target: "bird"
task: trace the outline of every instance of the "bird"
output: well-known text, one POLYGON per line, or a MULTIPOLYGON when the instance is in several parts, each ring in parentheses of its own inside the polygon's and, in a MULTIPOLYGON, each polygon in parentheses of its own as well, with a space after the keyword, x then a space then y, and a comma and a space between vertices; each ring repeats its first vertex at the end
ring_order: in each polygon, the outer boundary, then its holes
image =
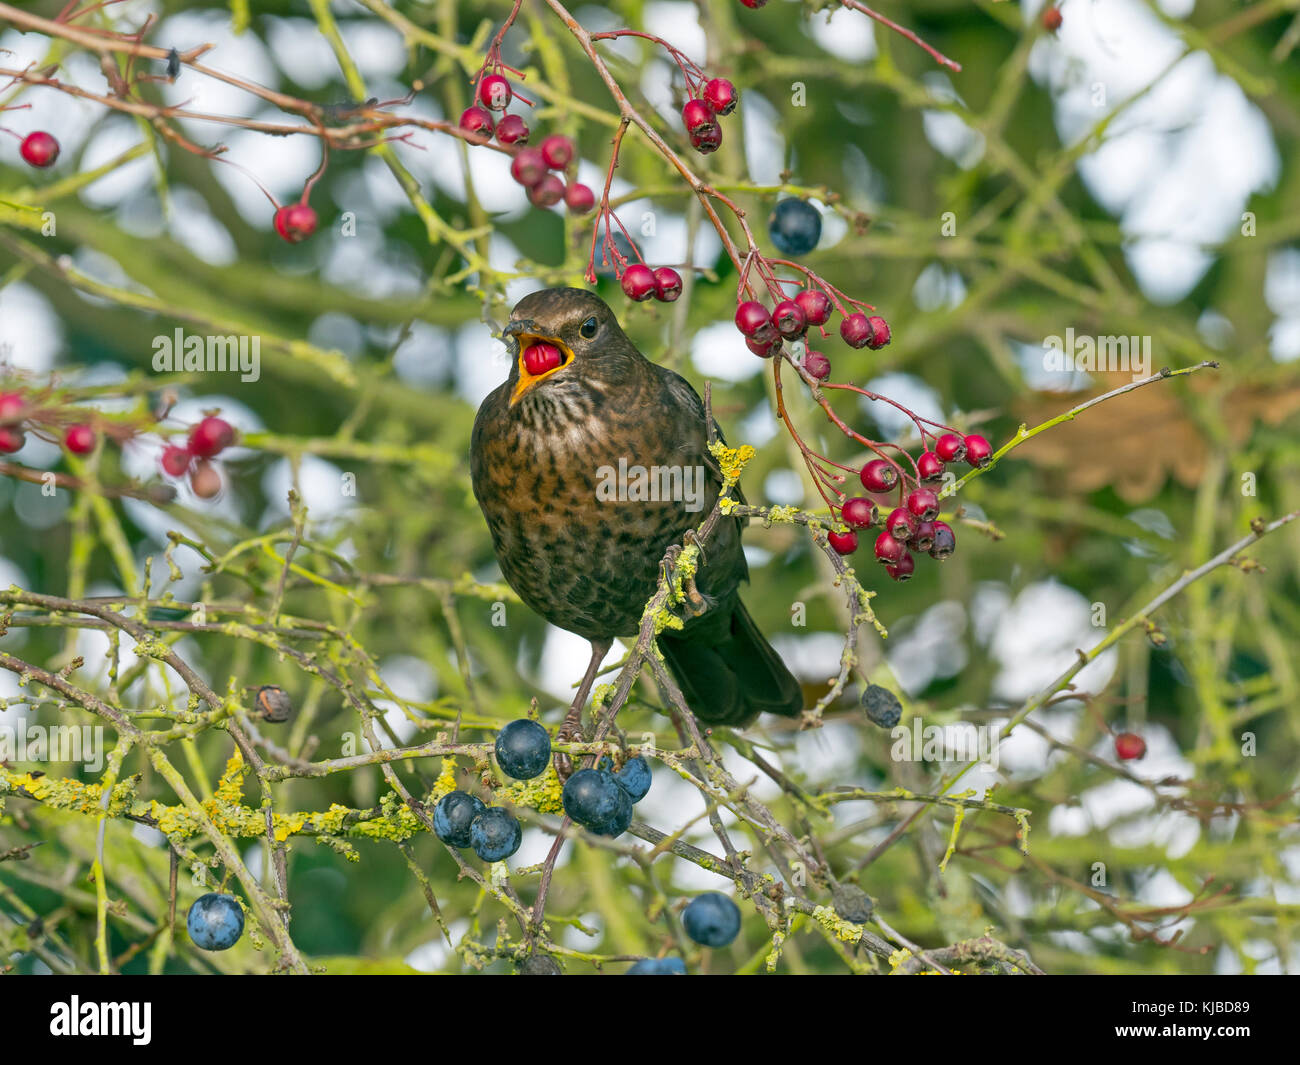
MULTIPOLYGON (((684 377, 647 359, 624 332, 614 312, 595 292, 579 288, 550 288, 528 294, 516 304, 502 334, 512 361, 509 377, 483 400, 474 422, 470 448, 471 481, 505 581, 542 619, 589 640, 592 655, 560 735, 577 736, 587 695, 614 638, 636 635, 646 602, 656 591, 663 557, 711 513, 722 487, 722 472, 708 447, 710 429, 703 400, 684 377), (681 491, 634 491, 636 468, 660 472, 660 483, 681 491), (552 344, 550 364, 526 356, 531 346, 552 344), (623 492, 610 492, 613 471, 627 471, 623 492)), ((693 577, 705 609, 656 637, 665 661, 693 715, 703 724, 743 727, 765 712, 795 718, 805 709, 801 686, 751 618, 738 593, 749 576, 741 542, 742 519, 723 516, 701 547, 702 561, 693 577)))

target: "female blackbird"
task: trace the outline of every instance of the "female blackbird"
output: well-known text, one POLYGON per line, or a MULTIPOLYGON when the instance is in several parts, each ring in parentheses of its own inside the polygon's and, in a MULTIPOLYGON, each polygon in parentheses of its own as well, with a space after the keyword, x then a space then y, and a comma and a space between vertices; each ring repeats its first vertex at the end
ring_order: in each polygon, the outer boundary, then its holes
MULTIPOLYGON (((708 447, 704 403, 684 377, 648 361, 623 332, 613 312, 597 295, 582 289, 558 288, 531 293, 517 304, 503 333, 514 363, 508 379, 482 402, 474 424, 470 457, 474 493, 485 516, 504 577, 527 605, 553 624, 589 639, 593 655, 566 724, 571 735, 600 663, 615 637, 635 635, 646 602, 654 593, 665 551, 708 516, 720 491, 721 475, 708 447), (559 349, 559 365, 550 365, 524 353, 541 342, 559 349)), ((743 726, 764 712, 796 717, 804 707, 800 686, 759 631, 738 598, 738 585, 748 578, 738 519, 722 518, 705 544, 696 584, 709 608, 659 636, 660 648, 692 711, 704 723, 743 726)))

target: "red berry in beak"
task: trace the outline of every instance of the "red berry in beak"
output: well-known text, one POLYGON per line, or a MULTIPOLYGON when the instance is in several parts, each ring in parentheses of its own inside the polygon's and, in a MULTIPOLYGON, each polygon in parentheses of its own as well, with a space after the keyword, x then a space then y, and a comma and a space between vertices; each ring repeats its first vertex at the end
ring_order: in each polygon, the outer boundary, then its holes
POLYGON ((991 461, 993 450, 989 441, 981 435, 973 434, 964 438, 966 462, 973 467, 981 468, 987 465, 991 461))
POLYGON ((932 483, 941 481, 945 470, 945 463, 934 451, 925 451, 918 459, 917 464, 919 479, 924 482, 932 483))
POLYGON ((479 88, 479 100, 482 105, 492 111, 503 111, 510 104, 513 94, 507 78, 493 73, 482 79, 479 88))
POLYGON ((760 302, 750 300, 743 302, 738 306, 735 316, 735 323, 743 335, 760 343, 770 343, 777 335, 777 331, 770 315, 760 302))
POLYGON ((274 227, 279 236, 287 242, 297 244, 313 235, 317 227, 318 221, 316 212, 308 204, 298 203, 281 207, 276 211, 273 221, 274 227))
POLYGON ((95 448, 96 438, 94 430, 88 425, 72 425, 65 431, 64 443, 70 452, 77 454, 89 454, 95 448))
POLYGON ((168 475, 174 477, 181 477, 188 471, 193 460, 193 456, 187 449, 172 445, 164 449, 161 459, 161 465, 164 472, 168 475))
POLYGON ((626 269, 621 280, 621 285, 626 295, 634 301, 643 302, 655 294, 655 276, 649 267, 643 264, 633 264, 626 269))
POLYGON ((898 483, 898 472, 893 464, 883 459, 876 459, 867 463, 863 468, 860 475, 863 486, 870 492, 877 493, 887 492, 898 483))
POLYGON ((39 168, 48 168, 56 161, 60 152, 60 146, 57 140, 49 133, 42 131, 37 131, 30 134, 21 142, 20 151, 21 156, 29 165, 39 168))
POLYGON ((938 438, 935 445, 935 454, 945 463, 949 462, 960 461, 965 458, 966 450, 966 445, 963 437, 954 433, 945 433, 938 438))
POLYGON ((736 108, 738 101, 738 93, 733 83, 726 79, 716 78, 711 80, 706 84, 702 98, 712 107, 717 115, 723 116, 731 114, 736 108))
POLYGON ((550 169, 560 170, 564 169, 574 157, 575 149, 572 140, 566 136, 556 134, 547 137, 541 142, 540 149, 546 164, 550 169))
POLYGON ((568 208, 573 214, 585 214, 591 211, 595 205, 595 199, 593 191, 586 184, 576 183, 570 183, 565 190, 565 201, 568 208))
POLYGON ((952 555, 955 550, 955 534, 951 527, 945 522, 938 521, 933 523, 933 543, 929 550, 930 557, 938 561, 943 561, 952 555))
POLYGON ((232 426, 223 419, 213 416, 207 416, 191 429, 188 440, 188 449, 191 454, 203 458, 209 458, 218 454, 233 443, 235 434, 232 426))
POLYGON ((462 113, 459 122, 460 128, 468 132, 479 134, 486 137, 490 137, 494 130, 493 120, 489 112, 479 106, 471 106, 462 113))
POLYGON ((874 526, 878 521, 878 511, 876 505, 870 500, 864 497, 854 497, 846 500, 841 507, 841 519, 847 524, 856 529, 864 529, 874 526))
POLYGON ((1114 745, 1117 756, 1122 760, 1132 760, 1141 759, 1146 754, 1147 746, 1143 738, 1133 732, 1124 732, 1115 737, 1114 745))
POLYGON ((545 342, 539 342, 528 346, 523 353, 523 359, 524 367, 530 375, 538 376, 561 365, 565 359, 559 348, 552 344, 545 342))
POLYGON ((777 304, 772 313, 771 317, 779 333, 787 339, 794 339, 801 335, 806 329, 807 325, 804 313, 795 301, 786 300, 777 304))
POLYGON ((660 267, 653 272, 655 298, 663 302, 672 302, 678 299, 681 294, 683 285, 681 276, 675 269, 668 267, 660 267))
POLYGON ((816 290, 801 290, 795 297, 794 301, 804 313, 806 322, 810 326, 821 326, 829 319, 832 309, 831 301, 823 292, 816 290))
POLYGON ((513 178, 520 184, 527 188, 531 188, 539 183, 547 174, 547 167, 543 156, 539 149, 533 148, 523 148, 516 153, 511 163, 510 172, 513 178))
POLYGON ((819 380, 826 380, 830 375, 832 367, 829 358, 823 353, 815 351, 808 351, 804 359, 804 367, 810 375, 819 380))
POLYGON ((828 541, 833 549, 842 555, 852 554, 859 545, 857 533, 851 530, 845 533, 835 532, 828 533, 828 541))
POLYGON ((920 521, 928 522, 934 520, 939 514, 939 502, 936 494, 929 489, 921 488, 913 491, 907 496, 906 502, 907 508, 911 515, 920 521))
MULTIPOLYGON (((523 118, 513 114, 503 116, 496 128, 497 141, 503 145, 525 145, 530 137, 530 130, 523 118)), ((477 111, 486 118, 490 127, 491 120, 487 113, 477 108, 472 108, 473 111, 477 111)))

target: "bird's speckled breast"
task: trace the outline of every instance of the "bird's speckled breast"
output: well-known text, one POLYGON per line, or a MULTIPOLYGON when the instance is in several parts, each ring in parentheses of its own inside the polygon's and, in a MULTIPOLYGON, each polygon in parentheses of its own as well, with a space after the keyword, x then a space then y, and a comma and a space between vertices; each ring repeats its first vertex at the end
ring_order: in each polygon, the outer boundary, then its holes
POLYGON ((703 421, 691 426, 680 409, 665 404, 658 379, 651 375, 633 388, 623 387, 612 400, 597 387, 550 388, 509 408, 505 386, 485 402, 475 423, 471 470, 475 493, 487 520, 504 577, 529 607, 557 626, 591 639, 634 634, 646 600, 654 593, 659 563, 668 547, 703 520, 717 499, 718 483, 704 471, 699 475, 700 509, 688 511, 685 500, 647 501, 597 498, 602 469, 641 467, 689 466, 700 462, 705 438, 703 421))

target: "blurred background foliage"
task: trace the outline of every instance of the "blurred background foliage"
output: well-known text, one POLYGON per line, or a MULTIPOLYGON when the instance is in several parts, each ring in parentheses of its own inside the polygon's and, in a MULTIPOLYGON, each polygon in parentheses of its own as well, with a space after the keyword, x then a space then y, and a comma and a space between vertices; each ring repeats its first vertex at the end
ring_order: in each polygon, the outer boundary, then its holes
MULTIPOLYGON (((1247 532, 1250 520, 1300 508, 1300 73, 1295 2, 1066 0, 1054 38, 1027 4, 931 0, 883 9, 964 67, 945 72, 916 47, 836 5, 705 0, 573 7, 584 26, 657 31, 742 90, 721 151, 692 165, 745 208, 767 253, 765 218, 780 195, 810 196, 825 213, 823 244, 805 263, 888 318, 895 340, 878 353, 826 342, 836 380, 857 382, 998 444, 1129 377, 1043 372, 1046 336, 1150 336, 1155 369, 1218 359, 1220 369, 1133 391, 1031 441, 962 490, 958 554, 894 586, 862 552, 859 568, 890 639, 865 632, 861 673, 900 692, 907 722, 1000 721, 1143 601, 1247 532)), ((457 716, 505 723, 538 702, 544 722, 558 723, 586 651, 505 595, 468 481, 467 442, 476 402, 507 373, 494 331, 518 296, 541 284, 582 284, 590 221, 529 207, 495 155, 428 132, 369 152, 334 153, 312 197, 323 225, 310 242, 286 247, 271 230, 271 207, 245 174, 167 144, 145 123, 40 87, 7 91, 7 125, 55 131, 65 154, 50 174, 26 170, 10 144, 0 149, 0 327, 9 370, 128 421, 170 387, 181 399, 166 430, 217 407, 242 430, 219 502, 89 504, 88 497, 0 478, 0 583, 58 595, 152 594, 267 609, 292 531, 285 491, 296 484, 309 514, 283 611, 338 626, 378 665, 372 674, 344 648, 323 652, 375 700, 403 741, 426 742, 457 716), (153 339, 176 329, 262 337, 261 380, 152 373, 153 339), (173 550, 182 579, 168 583, 168 529, 206 547, 173 550), (42 235, 30 207, 56 212, 57 234, 42 235)), ((820 818, 760 777, 754 791, 797 833, 814 832, 840 878, 860 883, 897 931, 927 947, 993 932, 1052 972, 1295 972, 1300 843, 1296 833, 1300 539, 1292 526, 1251 549, 1264 571, 1217 570, 1158 614, 1163 647, 1133 634, 1077 679, 1085 699, 1057 701, 1003 747, 1000 767, 971 781, 1032 814, 1028 857, 1014 848, 1014 821, 971 811, 942 874, 952 811, 929 809, 894 845, 874 854, 914 806, 853 801, 820 818), (1148 759, 1117 772, 1107 728, 1144 733, 1148 759)), ((129 2, 86 20, 122 30, 157 15, 149 40, 165 47, 217 43, 204 62, 318 103, 358 98, 316 22, 329 9, 367 96, 397 100, 419 85, 411 111, 454 120, 507 3, 129 2)), ((608 276, 598 285, 642 350, 704 386, 731 441, 760 448, 742 483, 751 502, 816 504, 794 448, 771 416, 771 382, 731 328, 736 276, 682 183, 635 131, 625 142, 614 192, 649 261, 701 268, 677 305, 629 305, 608 276)), ((429 837, 410 841, 460 953, 447 945, 403 856, 390 842, 353 841, 361 862, 302 838, 290 850, 291 934, 304 954, 336 971, 509 970, 471 945, 492 943, 502 913, 429 837)), ((8 797, 0 824, 0 851, 43 839, 27 860, 0 863, 0 947, 21 972, 93 965, 95 820, 8 797)), ((581 953, 653 954, 669 942, 658 905, 727 882, 670 857, 649 876, 623 857, 569 844, 548 903, 555 938, 581 953)), ((837 667, 845 624, 841 598, 803 529, 751 527, 751 610, 816 696, 837 667)), ((617 116, 606 89, 552 11, 529 0, 503 49, 537 102, 529 122, 576 137, 585 181, 599 189, 617 116)), ((746 734, 802 786, 930 789, 951 766, 891 760, 891 740, 847 697, 814 732, 764 720, 746 734)), ((295 756, 337 758, 359 724, 338 692, 267 647, 221 635, 168 635, 217 690, 276 683, 295 696, 295 720, 256 728, 295 756)), ((270 960, 247 940, 225 955, 133 950, 166 917, 167 851, 158 833, 113 822, 107 852, 110 950, 124 971, 260 970, 270 960)), ((161 665, 111 689, 103 633, 20 624, 0 639, 0 649, 51 669, 85 655, 80 678, 134 709, 184 698, 161 665)), ((319 161, 316 141, 182 122, 200 144, 220 142, 282 201, 295 198, 319 161)), ((682 150, 668 69, 647 43, 602 49, 631 101, 682 150)), ((281 811, 373 806, 388 788, 376 768, 276 785, 281 811)), ((715 848, 698 793, 659 767, 643 818, 715 848)), ((67 80, 104 91, 95 63, 71 46, 0 25, 7 66, 57 57, 67 80)), ((186 72, 176 86, 146 85, 144 97, 242 117, 284 117, 186 72)), ((96 480, 157 479, 158 437, 149 433, 97 457, 96 480)), ((808 442, 845 464, 864 458, 788 380, 785 395, 808 442)), ((209 730, 173 759, 203 798, 232 752, 225 732, 209 730)), ((759 969, 771 941, 751 907, 738 944, 692 967, 759 969)), ((846 971, 825 937, 806 929, 785 945, 783 971, 846 971)), ((26 706, 30 693, 6 675, 1 722, 90 720, 79 711, 26 706)), ((910 442, 890 413, 839 395, 836 409, 870 436, 910 442)), ((677 744, 648 681, 619 725, 677 744)), ((62 469, 58 449, 33 440, 16 461, 62 469)), ((168 788, 136 753, 140 794, 171 801, 168 788)), ((512 866, 541 861, 551 839, 533 827, 512 866)), ((399 770, 418 795, 439 775, 433 759, 399 770)), ((760 776, 720 731, 716 738, 738 780, 760 776)), ((266 877, 262 842, 240 841, 245 861, 266 877)), ((182 869, 181 905, 199 892, 182 869)), ((47 773, 95 779, 74 764, 47 773)))

